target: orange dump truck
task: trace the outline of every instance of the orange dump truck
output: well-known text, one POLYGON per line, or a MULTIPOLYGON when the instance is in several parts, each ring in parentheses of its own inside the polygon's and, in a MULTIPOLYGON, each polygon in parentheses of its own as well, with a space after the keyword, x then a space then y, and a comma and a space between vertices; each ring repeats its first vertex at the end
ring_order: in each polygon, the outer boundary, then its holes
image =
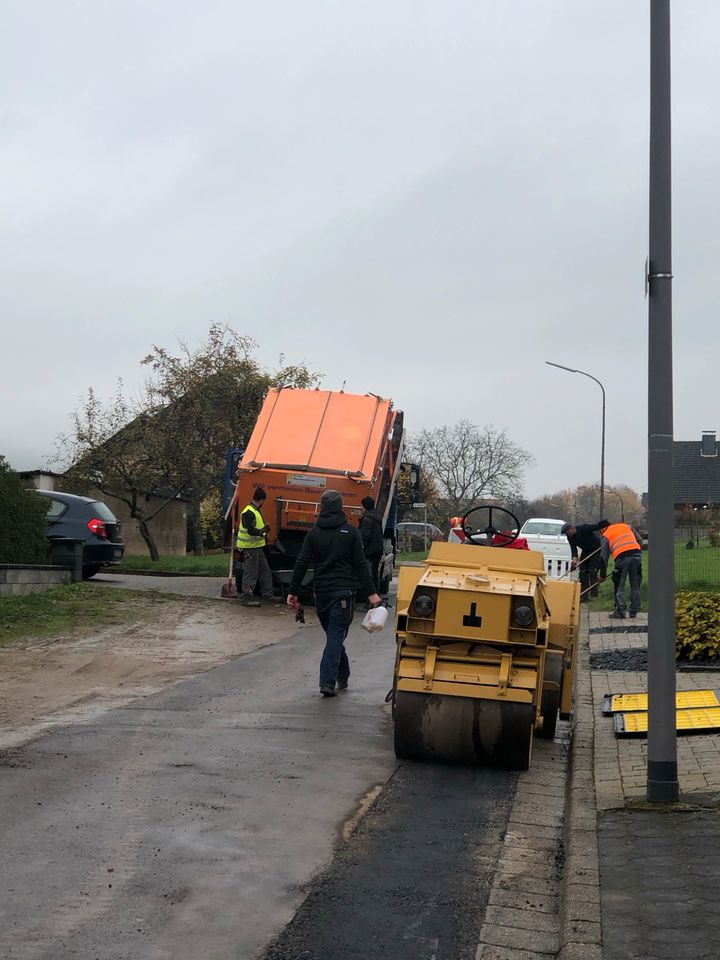
POLYGON ((238 467, 237 484, 228 512, 235 531, 241 515, 257 486, 263 486, 267 495, 262 514, 271 528, 268 538, 268 557, 275 580, 286 589, 303 539, 319 514, 320 499, 325 490, 334 489, 341 493, 347 518, 357 524, 362 513, 361 499, 372 496, 383 519, 386 548, 380 570, 379 592, 386 592, 392 575, 395 494, 403 449, 403 412, 394 409, 391 401, 371 394, 359 395, 331 391, 275 388, 268 392, 254 429, 238 467))

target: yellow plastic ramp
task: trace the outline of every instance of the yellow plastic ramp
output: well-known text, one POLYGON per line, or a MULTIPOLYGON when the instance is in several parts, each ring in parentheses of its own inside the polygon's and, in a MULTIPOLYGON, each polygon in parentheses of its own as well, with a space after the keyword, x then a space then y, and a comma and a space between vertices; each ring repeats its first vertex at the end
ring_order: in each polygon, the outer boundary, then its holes
MULTIPOLYGON (((648 694, 644 692, 615 695, 610 694, 603 697, 602 710, 603 715, 610 715, 621 712, 648 711, 648 694)), ((687 709, 720 707, 720 702, 714 690, 692 690, 690 691, 677 691, 676 696, 676 708, 680 710, 687 709)))
MULTIPOLYGON (((708 733, 720 730, 720 707, 676 710, 676 727, 678 734, 695 734, 708 733)), ((613 719, 616 737, 643 737, 647 735, 648 729, 648 712, 634 712, 632 713, 616 713, 613 719)))

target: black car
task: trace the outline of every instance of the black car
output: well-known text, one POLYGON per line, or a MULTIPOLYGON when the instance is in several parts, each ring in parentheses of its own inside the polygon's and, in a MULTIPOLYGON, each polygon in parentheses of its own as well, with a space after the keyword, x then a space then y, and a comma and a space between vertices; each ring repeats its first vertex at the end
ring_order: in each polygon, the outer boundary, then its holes
POLYGON ((55 491, 37 490, 37 494, 48 500, 46 536, 50 542, 52 550, 60 551, 68 541, 82 541, 82 573, 85 580, 96 574, 101 567, 119 563, 124 553, 124 544, 121 534, 121 526, 114 515, 103 502, 89 498, 55 491))

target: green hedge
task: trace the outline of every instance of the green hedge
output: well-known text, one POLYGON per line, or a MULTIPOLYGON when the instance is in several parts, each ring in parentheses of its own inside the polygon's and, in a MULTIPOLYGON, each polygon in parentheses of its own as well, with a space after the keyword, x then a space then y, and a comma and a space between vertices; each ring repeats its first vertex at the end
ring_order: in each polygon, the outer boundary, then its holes
POLYGON ((4 457, 0 456, 0 563, 9 564, 32 564, 48 562, 48 542, 45 536, 47 504, 43 499, 24 487, 18 475, 10 467, 4 457))
POLYGON ((676 657, 691 660, 696 659, 717 658, 720 654, 720 597, 717 593, 695 592, 679 592, 676 597, 676 657))

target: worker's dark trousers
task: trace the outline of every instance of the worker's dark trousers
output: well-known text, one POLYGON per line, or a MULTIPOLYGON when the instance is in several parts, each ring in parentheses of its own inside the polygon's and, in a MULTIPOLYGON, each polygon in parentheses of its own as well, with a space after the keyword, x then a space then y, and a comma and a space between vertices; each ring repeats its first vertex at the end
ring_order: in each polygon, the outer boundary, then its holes
POLYGON ((629 580, 630 588, 630 614, 636 614, 640 608, 640 587, 642 579, 642 562, 641 553, 634 551, 618 556, 614 561, 613 581, 617 573, 617 584, 615 596, 616 608, 618 612, 625 612, 626 608, 625 591, 626 580, 629 580))
POLYGON ((241 595, 247 597, 252 596, 259 581, 262 596, 267 599, 273 597, 273 586, 272 575, 265 552, 261 546, 256 548, 242 550, 242 558, 243 564, 241 582, 241 595))
POLYGON ((581 586, 581 595, 583 600, 598 596, 598 586, 600 571, 600 559, 598 555, 589 559, 586 563, 582 563, 579 568, 579 575, 581 586))
POLYGON ((344 644, 353 616, 353 602, 352 591, 347 591, 325 594, 316 594, 316 608, 319 620, 326 634, 326 643, 321 661, 319 682, 320 686, 333 686, 337 681, 341 686, 347 684, 350 673, 349 663, 344 644))
POLYGON ((379 568, 380 558, 366 558, 366 562, 369 574, 373 584, 375 593, 379 592, 379 568))

